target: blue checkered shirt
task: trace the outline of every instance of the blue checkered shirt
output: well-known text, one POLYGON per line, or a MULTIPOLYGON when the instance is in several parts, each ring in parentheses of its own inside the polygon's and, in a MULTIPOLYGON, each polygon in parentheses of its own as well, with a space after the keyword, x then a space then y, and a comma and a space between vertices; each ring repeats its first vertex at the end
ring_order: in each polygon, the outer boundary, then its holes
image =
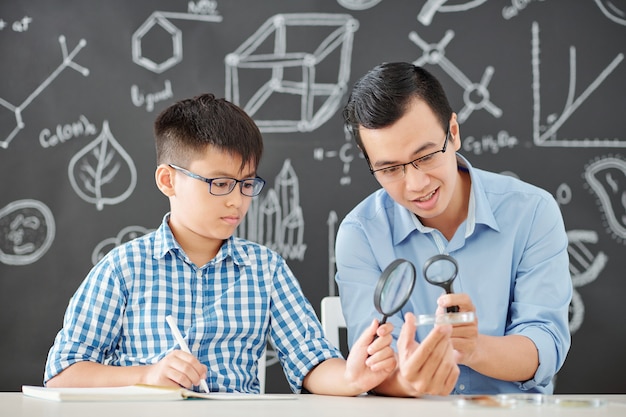
POLYGON ((176 241, 167 223, 168 214, 158 230, 114 248, 92 269, 70 301, 63 324, 49 352, 43 381, 48 380, 72 364, 81 361, 90 361, 117 366, 153 365, 178 346, 165 320, 166 315, 173 315, 190 349, 208 368, 207 382, 211 391, 257 393, 260 389, 257 376, 258 362, 268 340, 274 348, 293 392, 301 392, 303 378, 317 364, 329 358, 341 357, 341 353, 326 340, 316 314, 283 258, 266 247, 235 237, 227 239, 215 258, 200 268, 192 263, 176 241))

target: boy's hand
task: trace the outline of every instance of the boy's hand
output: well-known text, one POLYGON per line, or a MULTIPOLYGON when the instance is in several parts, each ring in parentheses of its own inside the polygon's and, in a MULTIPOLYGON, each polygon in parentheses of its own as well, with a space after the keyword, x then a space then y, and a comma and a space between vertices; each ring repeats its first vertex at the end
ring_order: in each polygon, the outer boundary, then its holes
POLYGON ((377 386, 383 381, 395 370, 397 361, 394 352, 390 346, 393 339, 391 333, 394 327, 390 322, 379 326, 377 320, 373 320, 371 324, 364 332, 355 343, 350 351, 347 360, 345 375, 346 379, 354 384, 362 392, 366 392, 377 386))
POLYGON ((206 378, 207 371, 207 367, 201 363, 194 355, 178 350, 173 350, 159 362, 145 367, 146 371, 142 382, 149 385, 166 386, 180 386, 190 389, 195 385, 199 385, 201 380, 206 378))

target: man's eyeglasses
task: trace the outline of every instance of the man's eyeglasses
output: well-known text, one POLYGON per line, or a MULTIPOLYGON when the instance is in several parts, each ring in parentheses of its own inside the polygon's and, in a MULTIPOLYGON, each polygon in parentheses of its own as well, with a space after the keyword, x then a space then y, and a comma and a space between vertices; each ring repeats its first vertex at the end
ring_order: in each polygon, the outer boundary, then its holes
POLYGON ((442 165, 444 161, 443 155, 447 148, 448 141, 450 130, 449 132, 449 125, 448 128, 442 149, 420 157, 412 161, 403 164, 399 164, 374 170, 372 170, 370 165, 370 171, 376 178, 379 182, 384 183, 392 182, 404 178, 406 171, 406 166, 410 164, 415 168, 425 172, 436 168, 442 165))
POLYGON ((209 193, 216 196, 222 196, 231 193, 237 184, 240 183, 240 192, 245 196, 253 197, 259 195, 265 185, 265 181, 260 177, 248 178, 240 180, 228 177, 206 178, 191 172, 183 168, 173 164, 169 164, 170 167, 192 178, 205 182, 209 185, 209 193))

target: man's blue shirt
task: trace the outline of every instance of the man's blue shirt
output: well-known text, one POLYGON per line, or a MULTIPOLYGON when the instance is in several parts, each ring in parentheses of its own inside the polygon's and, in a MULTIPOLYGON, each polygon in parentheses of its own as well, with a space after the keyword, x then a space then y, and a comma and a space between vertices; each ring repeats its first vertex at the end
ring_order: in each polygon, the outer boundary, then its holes
MULTIPOLYGON (((405 312, 434 315, 442 288, 426 283, 421 272, 426 260, 436 254, 449 254, 458 261, 459 273, 453 284, 454 292, 468 294, 476 308, 479 333, 487 335, 498 336, 518 334, 528 337, 537 347, 540 363, 534 377, 528 381, 511 382, 493 379, 461 365, 461 373, 453 393, 462 394, 487 394, 521 392, 552 393, 552 378, 564 363, 570 344, 568 313, 572 290, 567 251, 568 240, 558 205, 549 193, 517 179, 473 168, 462 156, 458 155, 459 169, 469 170, 472 184, 467 217, 449 242, 438 230, 423 226, 415 215, 395 202, 383 189, 375 191, 348 214, 339 227, 336 243, 337 281, 347 325, 350 346, 378 313, 374 309, 373 296, 376 284, 382 270, 398 257, 414 262, 417 272, 417 281, 412 296, 403 310, 389 319, 394 325, 394 336, 397 341, 405 312)), ((422 341, 433 326, 420 326, 415 340, 422 341)))

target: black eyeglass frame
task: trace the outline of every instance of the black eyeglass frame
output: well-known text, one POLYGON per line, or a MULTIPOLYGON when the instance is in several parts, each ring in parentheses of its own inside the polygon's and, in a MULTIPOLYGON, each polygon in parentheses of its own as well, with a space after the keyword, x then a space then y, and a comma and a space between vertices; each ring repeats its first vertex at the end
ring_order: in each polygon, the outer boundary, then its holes
POLYGON ((445 153, 448 145, 450 132, 450 126, 448 125, 447 131, 442 149, 436 151, 419 157, 409 162, 405 163, 398 164, 373 170, 370 163, 368 157, 368 163, 370 172, 373 176, 377 172, 392 168, 402 167, 402 179, 406 174, 406 166, 410 164, 416 169, 421 170, 419 167, 419 161, 424 160, 438 153, 445 153))
MULTIPOLYGON (((245 178, 240 180, 230 177, 224 177, 206 178, 174 164, 168 164, 168 166, 190 177, 204 182, 209 185, 209 194, 216 196, 222 196, 230 194, 235 188, 238 183, 240 184, 240 193, 245 196, 250 197, 254 197, 260 194, 266 183, 264 179, 258 176, 251 178, 245 178), (230 180, 232 185, 226 193, 217 194, 212 191, 212 186, 213 182, 219 180, 230 180), (254 181, 256 183, 261 183, 261 185, 254 194, 248 194, 244 193, 243 184, 250 181, 254 181)), ((253 187, 253 191, 258 187, 253 187)))

